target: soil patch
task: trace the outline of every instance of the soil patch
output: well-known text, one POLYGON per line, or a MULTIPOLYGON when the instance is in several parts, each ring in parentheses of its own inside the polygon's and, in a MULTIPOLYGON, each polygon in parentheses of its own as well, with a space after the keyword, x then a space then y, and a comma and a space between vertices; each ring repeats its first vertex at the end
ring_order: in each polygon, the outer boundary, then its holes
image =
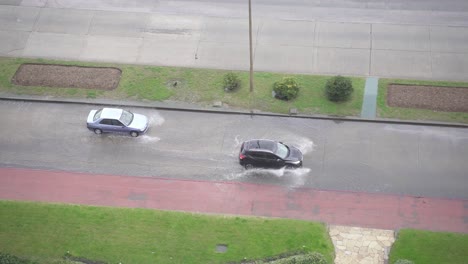
POLYGON ((66 88, 80 88, 91 89, 110 90, 114 89, 118 86, 122 72, 119 68, 101 67, 89 67, 75 66, 59 65, 37 64, 22 64, 18 69, 11 82, 16 85, 27 86, 61 87, 66 88))
POLYGON ((388 87, 387 104, 392 107, 416 108, 423 109, 427 109, 436 111, 455 112, 468 112, 468 88, 456 87, 419 86, 417 85, 404 85, 390 84, 388 87))

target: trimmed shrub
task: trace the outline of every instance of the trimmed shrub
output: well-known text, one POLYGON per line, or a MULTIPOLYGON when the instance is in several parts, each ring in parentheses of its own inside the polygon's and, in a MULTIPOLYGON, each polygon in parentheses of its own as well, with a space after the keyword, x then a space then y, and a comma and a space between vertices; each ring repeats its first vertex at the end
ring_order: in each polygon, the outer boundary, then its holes
POLYGON ((229 72, 224 75, 224 90, 227 91, 233 91, 239 88, 241 84, 241 82, 239 78, 235 73, 229 72))
POLYGON ((273 87, 274 95, 277 98, 283 100, 290 100, 296 98, 299 92, 299 85, 297 81, 292 77, 285 77, 280 81, 275 82, 273 87))
POLYGON ((354 89, 353 90, 351 79, 346 77, 340 76, 335 76, 327 81, 326 86, 326 92, 327 98, 331 101, 339 102, 340 101, 345 101, 349 99, 354 89))
POLYGON ((24 259, 22 259, 13 255, 12 255, 5 253, 1 253, 0 251, 0 264, 35 264, 37 263, 24 259))
POLYGON ((267 262, 270 264, 328 264, 328 263, 324 256, 321 254, 317 252, 313 252, 311 253, 306 253, 308 254, 294 256, 278 260, 271 262, 267 262))

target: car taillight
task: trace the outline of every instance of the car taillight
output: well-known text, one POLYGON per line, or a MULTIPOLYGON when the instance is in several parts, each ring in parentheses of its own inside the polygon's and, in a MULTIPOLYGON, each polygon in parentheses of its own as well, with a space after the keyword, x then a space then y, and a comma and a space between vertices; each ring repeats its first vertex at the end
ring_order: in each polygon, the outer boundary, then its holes
POLYGON ((246 156, 241 153, 239 155, 239 159, 241 159, 241 160, 245 158, 246 156))

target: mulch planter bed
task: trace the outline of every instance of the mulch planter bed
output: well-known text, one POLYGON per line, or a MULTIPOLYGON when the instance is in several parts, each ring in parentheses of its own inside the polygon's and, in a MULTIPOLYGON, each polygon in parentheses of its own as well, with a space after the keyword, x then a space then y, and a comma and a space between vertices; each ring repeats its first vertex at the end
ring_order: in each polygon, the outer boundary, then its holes
POLYGON ((37 64, 22 64, 17 71, 12 79, 12 83, 16 85, 27 86, 61 87, 66 88, 81 88, 90 89, 111 90, 117 88, 122 73, 120 69, 108 67, 89 67, 75 66, 59 65, 37 64))
POLYGON ((417 85, 405 85, 391 84, 388 86, 387 101, 388 106, 395 107, 412 108, 427 109, 436 111, 453 112, 468 112, 468 88, 454 87, 421 86, 417 85))

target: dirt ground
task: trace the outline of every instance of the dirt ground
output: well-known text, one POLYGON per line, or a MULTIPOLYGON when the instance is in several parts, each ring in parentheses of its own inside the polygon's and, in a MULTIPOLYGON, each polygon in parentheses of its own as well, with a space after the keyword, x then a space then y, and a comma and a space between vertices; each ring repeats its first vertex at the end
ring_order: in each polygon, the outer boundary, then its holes
POLYGON ((387 104, 392 107, 399 107, 412 108, 427 109, 436 111, 455 112, 468 112, 468 88, 426 86, 402 85, 391 84, 388 88, 387 100, 387 104))
MULTIPOLYGON (((35 86, 56 87, 79 88, 110 90, 114 89, 118 86, 122 72, 116 68, 88 67, 38 64, 23 64, 19 68, 12 80, 12 83, 23 86, 35 86)), ((468 88, 425 86, 391 84, 388 88, 387 100, 387 104, 392 107, 397 107, 427 109, 436 111, 457 112, 468 112, 468 88)))
POLYGON ((116 68, 89 67, 54 65, 36 64, 24 64, 19 67, 11 82, 16 85, 27 86, 62 87, 69 88, 79 88, 94 89, 111 90, 117 88, 121 75, 121 70, 116 68))

